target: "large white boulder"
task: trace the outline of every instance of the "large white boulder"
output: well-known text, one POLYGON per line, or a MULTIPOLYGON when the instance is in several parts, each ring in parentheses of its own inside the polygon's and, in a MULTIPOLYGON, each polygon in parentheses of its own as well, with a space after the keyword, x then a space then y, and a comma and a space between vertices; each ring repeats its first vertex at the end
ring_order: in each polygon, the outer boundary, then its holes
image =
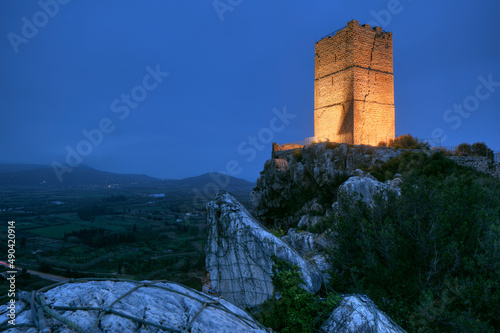
POLYGON ((296 251, 280 239, 273 235, 254 218, 247 211, 232 195, 226 192, 219 192, 213 200, 207 204, 208 240, 206 246, 206 266, 211 278, 212 288, 217 294, 239 306, 246 307, 253 307, 261 304, 274 294, 272 279, 274 262, 272 257, 275 256, 299 267, 304 283, 302 287, 309 292, 316 292, 320 289, 322 281, 321 274, 315 266, 302 258, 296 251))
POLYGON ((399 195, 400 193, 399 185, 401 181, 399 178, 387 183, 383 183, 377 180, 371 175, 360 170, 355 170, 356 175, 351 177, 339 187, 338 192, 341 195, 346 195, 349 199, 362 201, 369 206, 373 207, 375 203, 375 195, 381 195, 385 198, 387 198, 387 193, 392 192, 399 195))
POLYGON ((367 296, 359 295, 352 295, 344 298, 336 309, 332 313, 328 319, 321 326, 320 331, 324 333, 363 333, 367 332, 392 333, 404 333, 405 331, 390 319, 387 315, 377 308, 367 296))
MULTIPOLYGON (((31 309, 31 294, 23 293, 24 299, 16 302, 16 309, 26 308, 23 312, 18 312, 14 327, 5 330, 11 333, 27 333, 50 332, 54 333, 85 332, 103 333, 172 332, 251 332, 255 333, 266 332, 266 329, 243 310, 223 299, 200 292, 172 282, 92 281, 77 281, 57 286, 36 296, 35 301, 36 307, 41 314, 43 302, 48 304, 47 311, 54 313, 50 315, 45 312, 42 316, 36 315, 33 319, 32 314, 37 312, 31 309), (27 325, 39 325, 31 328, 27 325)), ((0 308, 3 318, 7 318, 5 314, 6 304, 0 308)))

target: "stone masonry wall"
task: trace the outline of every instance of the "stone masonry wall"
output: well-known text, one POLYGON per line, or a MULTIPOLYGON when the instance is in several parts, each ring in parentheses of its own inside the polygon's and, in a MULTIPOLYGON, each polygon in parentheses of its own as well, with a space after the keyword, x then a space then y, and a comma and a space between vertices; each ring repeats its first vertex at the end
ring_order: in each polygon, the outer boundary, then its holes
POLYGON ((333 36, 325 37, 316 43, 315 74, 315 110, 314 114, 315 132, 315 137, 337 142, 377 145, 379 141, 385 141, 395 137, 394 92, 392 57, 392 32, 383 32, 380 27, 371 28, 367 25, 360 26, 358 22, 354 20, 347 23, 347 27, 337 32, 333 36))
POLYGON ((450 158, 459 164, 476 170, 483 173, 488 174, 492 176, 500 179, 500 162, 496 162, 489 159, 485 157, 473 156, 451 156, 450 158))
POLYGON ((282 151, 295 149, 299 148, 303 148, 305 146, 302 144, 291 144, 289 143, 280 145, 276 143, 273 143, 273 152, 276 151, 282 151))

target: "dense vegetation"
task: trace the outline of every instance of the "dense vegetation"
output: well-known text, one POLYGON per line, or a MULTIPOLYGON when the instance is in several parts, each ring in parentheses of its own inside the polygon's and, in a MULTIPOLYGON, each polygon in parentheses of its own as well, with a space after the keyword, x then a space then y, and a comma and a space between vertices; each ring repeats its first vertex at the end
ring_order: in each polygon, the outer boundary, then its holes
POLYGON ((384 146, 397 148, 404 149, 430 149, 430 145, 426 142, 415 137, 409 134, 405 134, 390 140, 387 142, 383 141, 379 142, 378 146, 384 146))
POLYGON ((317 331, 321 325, 328 317, 338 304, 340 298, 334 294, 330 294, 323 298, 307 292, 300 287, 302 281, 301 274, 297 265, 292 265, 285 261, 274 257, 275 264, 274 269, 273 283, 275 290, 281 295, 277 298, 275 297, 265 302, 262 309, 257 318, 263 325, 281 333, 305 333, 317 331))
POLYGON ((337 244, 331 257, 333 266, 331 286, 338 292, 367 294, 402 327, 411 332, 485 332, 500 330, 500 246, 500 181, 458 166, 439 152, 429 156, 423 153, 406 152, 371 172, 381 180, 389 179, 399 172, 404 179, 401 195, 380 196, 374 208, 370 208, 360 202, 355 204, 348 198, 341 199, 339 213, 331 216, 325 224, 332 228, 337 244))
MULTIPOLYGON (((451 150, 443 148, 443 153, 448 155, 463 156, 479 156, 486 157, 492 160, 494 159, 494 152, 483 142, 477 142, 472 145, 468 143, 463 143, 451 149, 451 150)), ((409 134, 405 134, 393 139, 391 139, 387 142, 382 141, 378 143, 378 146, 388 147, 392 147, 400 149, 422 149, 426 150, 430 149, 430 144, 413 136, 409 134)))
POLYGON ((467 168, 458 165, 453 161, 445 157, 443 153, 438 151, 429 156, 423 152, 416 152, 406 151, 397 157, 390 160, 379 167, 374 167, 367 170, 380 181, 386 181, 394 178, 396 174, 404 175, 404 177, 412 176, 419 177, 433 177, 437 178, 444 177, 457 173, 468 172, 467 168))

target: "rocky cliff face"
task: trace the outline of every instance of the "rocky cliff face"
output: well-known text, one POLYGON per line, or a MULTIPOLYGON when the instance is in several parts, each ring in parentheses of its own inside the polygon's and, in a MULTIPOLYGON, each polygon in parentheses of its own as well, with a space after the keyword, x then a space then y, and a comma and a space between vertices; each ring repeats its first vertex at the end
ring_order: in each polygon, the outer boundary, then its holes
POLYGON ((392 158, 396 157, 402 152, 393 148, 365 146, 363 145, 355 146, 344 144, 320 143, 299 150, 279 152, 276 157, 267 161, 255 188, 251 195, 251 200, 257 218, 267 226, 286 230, 291 227, 296 227, 301 220, 304 225, 314 223, 314 216, 324 216, 328 211, 336 198, 338 186, 354 174, 356 169, 378 166, 392 158))
POLYGON ((268 231, 254 218, 247 211, 230 193, 220 192, 207 206, 207 221, 209 232, 206 248, 206 268, 211 276, 212 289, 227 300, 239 306, 246 307, 252 307, 261 304, 274 294, 274 290, 272 282, 273 270, 273 256, 277 257, 299 266, 304 282, 303 288, 310 292, 318 292, 322 282, 321 274, 315 266, 302 258, 298 252, 268 231))

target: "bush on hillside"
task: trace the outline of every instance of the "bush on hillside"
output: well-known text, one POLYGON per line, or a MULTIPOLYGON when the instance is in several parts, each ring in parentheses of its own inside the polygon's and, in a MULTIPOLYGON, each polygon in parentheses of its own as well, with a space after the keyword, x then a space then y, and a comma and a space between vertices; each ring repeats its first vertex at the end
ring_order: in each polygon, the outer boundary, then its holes
POLYGON ((438 150, 429 155, 423 152, 414 152, 410 151, 404 152, 397 157, 390 160, 378 167, 373 167, 367 170, 380 181, 392 180, 397 173, 404 175, 413 174, 423 176, 445 176, 455 172, 456 169, 467 170, 463 167, 461 167, 445 156, 443 152, 438 150))
POLYGON ((384 146, 397 148, 404 149, 430 149, 430 145, 409 134, 404 134, 394 139, 390 139, 388 143, 383 141, 379 142, 378 146, 384 146))
POLYGON ((471 145, 467 143, 463 143, 456 147, 455 151, 455 155, 460 156, 481 156, 486 157, 490 159, 494 159, 494 154, 492 150, 483 142, 477 142, 471 145))
POLYGON ((298 265, 292 265, 287 262, 276 257, 274 257, 275 264, 273 268, 274 272, 273 278, 273 283, 276 292, 281 293, 279 298, 274 297, 264 303, 262 311, 257 315, 257 320, 265 326, 282 333, 300 333, 317 332, 322 323, 327 319, 340 300, 338 296, 331 294, 324 298, 320 298, 312 293, 306 291, 299 286, 303 283, 298 265))
POLYGON ((471 155, 472 153, 472 148, 470 144, 466 143, 462 143, 456 147, 455 150, 455 155, 471 155))

